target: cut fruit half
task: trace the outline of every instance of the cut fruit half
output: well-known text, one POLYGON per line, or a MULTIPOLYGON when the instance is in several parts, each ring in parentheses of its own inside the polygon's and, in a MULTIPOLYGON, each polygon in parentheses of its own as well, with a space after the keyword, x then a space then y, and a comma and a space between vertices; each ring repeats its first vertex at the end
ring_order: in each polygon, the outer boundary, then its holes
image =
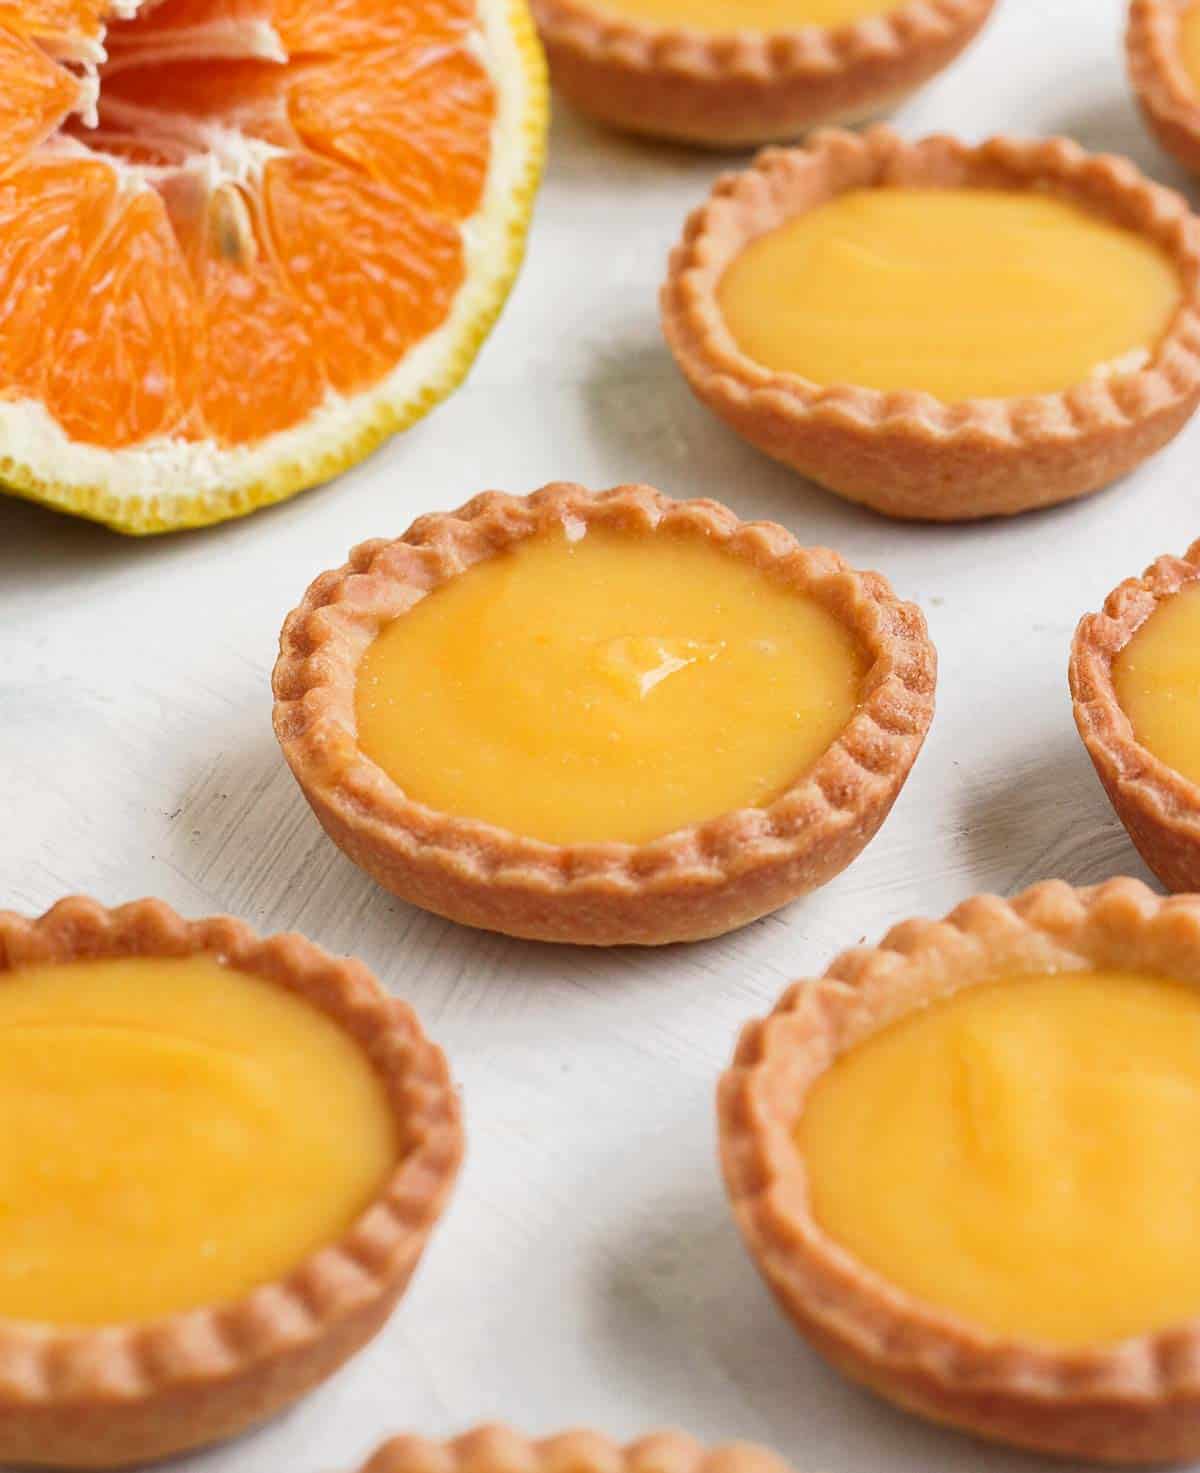
POLYGON ((0 0, 0 481, 4 489, 134 534, 210 524, 285 498, 340 471, 428 411, 459 383, 498 312, 518 267, 544 149, 547 107, 542 59, 522 0, 0 0))

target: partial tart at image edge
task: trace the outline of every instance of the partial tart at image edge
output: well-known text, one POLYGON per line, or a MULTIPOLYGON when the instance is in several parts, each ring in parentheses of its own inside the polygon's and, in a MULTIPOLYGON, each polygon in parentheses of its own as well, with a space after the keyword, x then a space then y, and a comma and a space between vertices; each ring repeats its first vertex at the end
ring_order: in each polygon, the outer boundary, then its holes
POLYGON ((1191 73, 1181 49, 1181 23, 1187 11, 1196 9, 1192 0, 1130 0, 1125 33, 1125 54, 1129 81, 1146 124, 1162 147, 1194 174, 1200 174, 1200 83, 1191 73))
POLYGON ((297 934, 260 939, 245 923, 223 915, 188 922, 160 900, 141 900, 113 908, 73 895, 35 919, 0 911, 0 980, 39 977, 62 964, 207 958, 313 1006, 351 1040, 379 1082, 396 1130, 398 1156, 380 1188, 344 1234, 300 1259, 291 1271, 231 1300, 137 1322, 85 1329, 0 1319, 0 1458, 5 1464, 66 1468, 117 1468, 158 1460, 232 1437, 278 1413, 326 1379, 379 1332, 399 1301, 447 1202, 464 1151, 460 1107, 443 1053, 424 1035, 411 1009, 386 994, 362 963, 333 957, 297 934))
POLYGON ((1131 1465, 1186 1461, 1200 1454, 1200 1316, 1115 1340, 1081 1344, 993 1331, 900 1286, 838 1241, 819 1221, 798 1132, 814 1089, 830 1078, 834 1065, 910 1021, 931 1019, 945 1004, 1040 980, 1070 989, 1072 976, 1108 971, 1123 997, 1128 974, 1183 992, 1192 1011, 1200 1006, 1200 896, 1158 896, 1138 880, 1118 878, 1081 889, 1055 879, 1035 885, 1009 900, 983 894, 964 901, 941 920, 914 919, 895 925, 878 945, 859 945, 836 958, 823 975, 791 986, 768 1017, 745 1026, 717 1096, 721 1161, 731 1207, 749 1253, 780 1306, 810 1343, 840 1371, 911 1413, 986 1439, 1061 1457, 1131 1465))
POLYGON ((1114 664, 1156 613, 1182 593, 1200 586, 1200 544, 1197 540, 1181 557, 1162 555, 1139 576, 1128 578, 1108 595, 1100 612, 1083 616, 1072 641, 1068 674, 1077 730, 1111 804, 1146 864, 1170 892, 1200 892, 1200 786, 1144 743, 1121 702, 1114 680, 1114 664))
POLYGON ((789 1465, 778 1455, 759 1445, 743 1441, 707 1446, 681 1431, 667 1430, 648 1434, 625 1444, 593 1429, 578 1428, 544 1437, 532 1438, 503 1425, 486 1424, 442 1442, 410 1434, 396 1436, 377 1448, 358 1473, 558 1473, 567 1468, 573 1473, 790 1473, 789 1465))

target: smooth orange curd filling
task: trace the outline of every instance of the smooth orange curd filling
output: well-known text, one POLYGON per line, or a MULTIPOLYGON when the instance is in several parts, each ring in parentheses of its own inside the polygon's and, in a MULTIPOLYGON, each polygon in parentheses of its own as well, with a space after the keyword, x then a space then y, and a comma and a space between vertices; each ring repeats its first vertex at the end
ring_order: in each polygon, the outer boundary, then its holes
POLYGON ((828 1233, 893 1285, 990 1332, 1070 1347, 1107 1343, 1181 1322, 1200 1313, 1200 991, 1185 983, 1132 973, 1099 971, 1033 976, 970 988, 897 1022, 844 1055, 815 1085, 797 1127, 817 1219, 828 1233))
POLYGON ((443 585, 382 631, 363 657, 357 680, 358 739, 363 750, 413 798, 443 812, 487 821, 522 835, 559 843, 609 840, 638 843, 743 806, 768 804, 815 762, 843 728, 856 707, 865 664, 849 631, 816 602, 699 536, 597 530, 541 534, 481 563, 443 585))
POLYGON ((143 958, 35 966, 0 977, 0 1317, 83 1327, 130 1323, 232 1299, 288 1273, 313 1251, 337 1239, 378 1192, 397 1158, 398 1144, 384 1088, 360 1048, 331 1019, 281 988, 203 957, 170 960, 143 958))
POLYGON ((1184 67, 1196 90, 1200 93, 1200 4, 1193 1, 1182 13, 1179 20, 1179 42, 1180 54, 1184 67))
POLYGON ((1200 783, 1200 584, 1185 588, 1159 605, 1113 660, 1113 680, 1118 702, 1129 718, 1137 740, 1170 767, 1191 781, 1200 783))
POLYGON ((797 374, 820 385, 854 385, 886 391, 924 391, 950 403, 976 397, 1009 397, 1062 391, 1100 372, 1139 367, 1162 339, 1181 300, 1181 281, 1173 263, 1155 243, 1071 204, 1034 191, 878 188, 858 190, 837 197, 755 240, 732 261, 719 284, 719 304, 732 337, 748 356, 771 369, 797 374))
POLYGON ((595 8, 666 26, 682 26, 716 33, 749 30, 772 32, 791 30, 813 25, 832 28, 899 9, 902 0, 592 0, 595 8))

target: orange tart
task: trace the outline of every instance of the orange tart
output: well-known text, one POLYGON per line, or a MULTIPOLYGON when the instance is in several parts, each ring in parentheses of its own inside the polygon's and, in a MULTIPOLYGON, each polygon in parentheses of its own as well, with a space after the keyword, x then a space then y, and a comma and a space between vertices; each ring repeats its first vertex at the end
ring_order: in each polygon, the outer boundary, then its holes
POLYGON ((359 1473, 565 1473, 720 1473, 788 1473, 788 1465, 766 1449, 749 1443, 733 1443, 709 1449, 682 1433, 670 1431, 651 1434, 624 1446, 591 1430, 573 1430, 534 1441, 502 1426, 483 1426, 444 1443, 403 1435, 388 1442, 371 1457, 359 1473))
POLYGON ((1077 726, 1106 792, 1144 860, 1170 890, 1200 891, 1200 545, 1197 541, 1182 558, 1163 556, 1139 578, 1126 580, 1108 596, 1101 613, 1088 615, 1080 622, 1074 638, 1069 675, 1077 726))
POLYGON ((421 517, 401 539, 363 544, 342 569, 319 577, 285 624, 274 680, 276 732, 294 774, 328 833, 355 861, 395 894, 458 921, 523 937, 590 944, 662 943, 717 935, 779 907, 839 873, 876 833, 908 775, 932 717, 936 659, 919 610, 897 600, 881 576, 854 572, 834 552, 802 548, 781 526, 749 523, 711 501, 674 501, 645 486, 625 486, 599 495, 562 483, 524 499, 486 492, 452 514, 421 517))
POLYGON ((1124 160, 1087 155, 1070 141, 997 139, 972 147, 942 136, 912 143, 881 127, 864 134, 824 133, 807 148, 765 152, 746 172, 725 177, 690 220, 673 256, 661 303, 667 340, 696 395, 754 445, 837 493, 893 516, 944 521, 1014 513, 1088 494, 1122 476, 1176 435, 1200 399, 1200 224, 1180 197, 1153 185, 1124 160))
POLYGON ((840 1369, 910 1411, 991 1439, 1073 1458, 1138 1464, 1192 1459, 1200 1454, 1200 1200, 1191 1158, 1200 1130, 1200 896, 1160 898, 1134 879, 1116 879, 1088 890, 1048 881, 1013 899, 976 896, 939 921, 912 920, 895 927, 878 946, 848 950, 820 977, 791 987, 769 1019, 748 1026, 718 1093, 723 1165, 737 1222, 769 1286, 805 1335, 840 1369))
POLYGON ((1130 79, 1146 122, 1163 147, 1194 172, 1200 172, 1200 5, 1193 0, 1131 0, 1126 35, 1126 53, 1130 79))
POLYGON ((0 1201, 0 1463, 102 1469, 164 1458, 228 1437, 282 1409, 330 1375, 381 1328, 402 1293, 449 1193, 463 1149, 458 1104, 444 1059, 403 1004, 389 998, 360 963, 333 958, 298 935, 262 939, 225 916, 189 923, 157 900, 112 909, 71 897, 35 920, 0 911, 0 1201))
POLYGON ((573 104, 600 121, 636 133, 724 148, 793 139, 817 125, 858 121, 888 111, 953 61, 985 23, 995 0, 720 0, 534 0, 533 6, 556 86, 573 104))

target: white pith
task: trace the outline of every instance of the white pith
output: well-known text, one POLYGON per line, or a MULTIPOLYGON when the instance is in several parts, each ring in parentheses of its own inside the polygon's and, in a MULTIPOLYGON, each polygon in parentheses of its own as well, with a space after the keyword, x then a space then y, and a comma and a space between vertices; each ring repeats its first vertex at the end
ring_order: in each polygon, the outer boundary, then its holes
POLYGON ((129 108, 131 130, 152 133, 156 144, 175 148, 179 161, 168 165, 142 164, 104 151, 102 137, 98 135, 96 148, 90 148, 86 140, 66 136, 61 142, 74 145, 77 153, 104 161, 114 171, 122 188, 135 188, 182 175, 191 177, 210 195, 226 184, 246 189, 257 186, 270 159, 286 156, 287 150, 219 122, 192 120, 176 115, 152 113, 148 110, 129 108))
MULTIPOLYGON (((59 37, 42 42, 43 48, 54 60, 79 70, 80 91, 75 110, 86 126, 95 126, 97 118, 96 112, 100 89, 99 68, 109 60, 105 44, 105 32, 95 36, 59 37)), ((111 17, 116 20, 131 20, 141 12, 151 9, 158 0, 111 0, 111 17)))
MULTIPOLYGON (((470 49, 484 60, 498 95, 488 174, 479 209, 461 224, 465 258, 465 279, 444 324, 416 346, 380 382, 350 397, 328 390, 324 402, 301 423, 248 445, 226 447, 213 442, 161 437, 113 450, 72 440, 38 400, 0 400, 0 479, 35 482, 47 498, 71 505, 71 490, 89 494, 88 514, 107 519, 140 502, 139 516, 149 527, 173 523, 172 503, 187 505, 187 524, 235 514, 261 502, 261 488, 284 477, 308 485, 305 469, 338 459, 338 453, 385 421, 400 421, 470 353, 481 320, 489 317, 512 269, 512 234, 525 209, 530 150, 527 126, 531 99, 528 69, 509 15, 511 0, 476 0, 480 23, 469 39, 470 49)), ((279 149, 227 129, 210 128, 206 146, 185 166, 196 170, 209 188, 250 182, 279 149)), ((125 188, 146 187, 155 170, 110 158, 125 188)), ((49 147, 74 152, 83 146, 70 139, 57 139, 49 147)))

